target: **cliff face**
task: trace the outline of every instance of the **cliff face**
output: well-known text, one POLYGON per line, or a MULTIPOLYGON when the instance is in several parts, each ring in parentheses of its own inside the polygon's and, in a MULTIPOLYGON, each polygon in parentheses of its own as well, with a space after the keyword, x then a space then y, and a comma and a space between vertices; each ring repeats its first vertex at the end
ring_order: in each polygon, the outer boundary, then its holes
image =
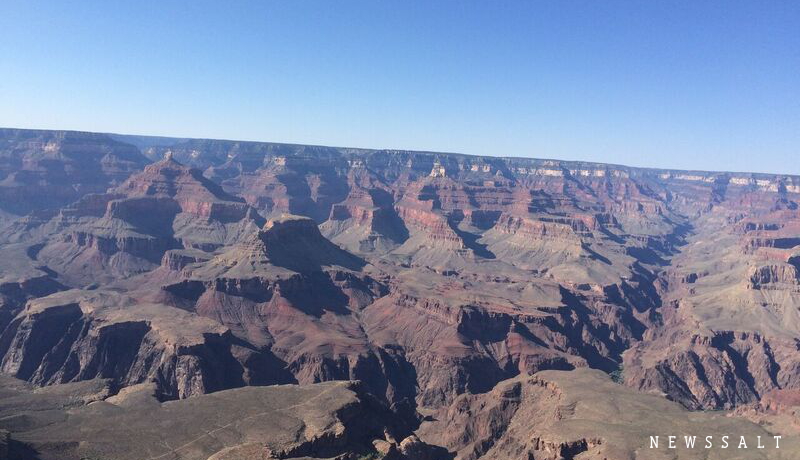
POLYGON ((165 309, 157 305, 139 304, 134 306, 131 298, 112 294, 97 294, 79 291, 66 291, 33 301, 7 326, 0 337, 0 372, 43 386, 101 378, 110 380, 116 388, 154 381, 159 399, 181 398, 249 384, 291 383, 295 380, 282 369, 281 363, 266 350, 257 350, 239 341, 220 325, 175 309, 165 309))
MULTIPOLYGON (((23 176, 57 187, 74 184, 57 198, 0 201, 0 370, 41 386, 106 377, 118 388, 152 381, 162 399, 181 398, 246 385, 360 379, 366 391, 403 416, 447 410, 478 394, 506 400, 482 416, 489 427, 508 422, 516 405, 499 390, 506 380, 551 370, 572 372, 589 367, 612 374, 631 391, 660 393, 690 409, 753 407, 768 393, 800 390, 798 347, 800 328, 800 177, 782 175, 657 170, 591 163, 399 151, 383 151, 230 141, 192 140, 2 130, 0 185, 9 193, 23 193, 23 176), (77 172, 76 163, 93 171, 91 180, 77 172)), ((500 436, 482 425, 467 439, 442 441, 471 459, 488 453, 476 440, 500 436)), ((597 447, 591 436, 559 444, 539 436, 538 447, 565 456, 597 447)))

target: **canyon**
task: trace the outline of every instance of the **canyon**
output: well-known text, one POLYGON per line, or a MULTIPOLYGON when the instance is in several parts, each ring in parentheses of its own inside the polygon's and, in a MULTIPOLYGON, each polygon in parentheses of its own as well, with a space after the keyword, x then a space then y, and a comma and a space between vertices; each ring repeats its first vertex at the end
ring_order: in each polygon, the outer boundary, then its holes
POLYGON ((0 450, 0 458, 65 459, 98 458, 226 459, 311 458, 459 459, 730 458, 719 452, 648 450, 649 436, 678 431, 785 438, 781 450, 748 450, 741 458, 797 458, 800 446, 800 226, 800 176, 774 174, 662 170, 573 161, 197 139, 178 139, 62 131, 0 129, 0 450))

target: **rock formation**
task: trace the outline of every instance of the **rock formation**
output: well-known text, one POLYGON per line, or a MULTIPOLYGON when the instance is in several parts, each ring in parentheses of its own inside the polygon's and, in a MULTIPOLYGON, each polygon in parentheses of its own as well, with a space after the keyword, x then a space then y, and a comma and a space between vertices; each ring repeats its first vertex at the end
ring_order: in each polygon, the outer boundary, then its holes
POLYGON ((113 396, 106 380, 95 380, 52 386, 42 391, 35 391, 22 383, 6 377, 2 379, 3 406, 0 410, 0 425, 10 428, 12 436, 6 430, 0 449, 6 449, 7 459, 35 458, 46 460, 105 458, 138 460, 174 458, 204 460, 363 458, 377 453, 373 444, 390 446, 397 460, 441 458, 441 450, 416 440, 402 420, 394 420, 389 409, 373 399, 355 382, 331 382, 308 386, 288 385, 234 389, 161 404, 153 396, 153 388, 147 384, 131 386, 113 396))
MULTIPOLYGON (((408 424, 404 439, 372 438, 358 442, 389 458, 425 450, 425 443, 442 445, 459 458, 569 458, 580 453, 627 459, 631 451, 608 447, 638 422, 630 418, 619 431, 606 429, 594 414, 573 436, 555 436, 558 410, 568 420, 552 388, 568 394, 570 379, 605 388, 620 401, 644 397, 683 421, 687 410, 733 410, 733 417, 762 418, 794 413, 785 395, 800 390, 800 176, 644 169, 594 163, 244 142, 0 129, 0 371, 37 386, 72 385, 104 378, 113 394, 147 384, 160 401, 189 399, 242 386, 319 383, 334 380, 359 381, 359 389, 408 424), (534 417, 535 424, 524 429, 517 414, 534 417), (608 373, 623 385, 607 384, 597 372, 608 373), (446 422, 461 428, 446 433, 446 422)), ((262 447, 236 444, 214 458, 244 458, 262 447)), ((725 417, 706 420, 721 430, 729 420, 725 417)), ((644 412, 636 412, 643 426, 655 426, 644 412)))

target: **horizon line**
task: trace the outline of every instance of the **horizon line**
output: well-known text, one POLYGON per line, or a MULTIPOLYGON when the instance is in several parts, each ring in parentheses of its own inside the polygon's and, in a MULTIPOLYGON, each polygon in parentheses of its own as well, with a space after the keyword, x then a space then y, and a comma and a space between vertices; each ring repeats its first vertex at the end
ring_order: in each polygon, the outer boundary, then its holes
MULTIPOLYGON (((800 179, 800 174, 768 172, 717 170, 666 168, 662 167, 639 166, 583 160, 571 160, 555 158, 524 156, 481 155, 477 154, 458 152, 429 150, 419 149, 362 147, 342 146, 293 142, 256 140, 225 138, 181 136, 126 133, 70 129, 29 128, 7 127, 0 126, 0 130, 54 132, 96 134, 111 136, 134 137, 150 138, 155 139, 160 138, 184 142, 189 141, 208 141, 281 145, 369 151, 391 151, 408 153, 461 156, 480 158, 489 158, 501 160, 523 160, 552 161, 566 163, 577 163, 625 168, 633 170, 643 170, 677 172, 705 173, 710 174, 733 174, 777 176, 800 179)), ((136 145, 130 144, 139 149, 136 145)), ((168 147, 166 144, 161 147, 168 147)))

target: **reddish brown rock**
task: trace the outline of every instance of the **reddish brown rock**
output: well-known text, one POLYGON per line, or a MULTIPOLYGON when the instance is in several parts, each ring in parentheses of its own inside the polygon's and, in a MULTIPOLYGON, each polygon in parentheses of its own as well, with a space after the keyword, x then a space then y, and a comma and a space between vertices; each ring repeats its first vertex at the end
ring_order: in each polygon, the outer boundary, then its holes
MULTIPOLYGON (((134 138, 45 133, 2 132, 0 183, 11 198, 0 200, 0 262, 3 327, 0 358, 3 369, 40 385, 108 376, 124 386, 155 378, 164 395, 183 397, 238 385, 359 379, 366 391, 405 417, 450 410, 446 419, 459 424, 480 405, 477 425, 465 428, 462 439, 439 438, 465 458, 515 458, 529 452, 536 458, 570 457, 585 452, 616 458, 597 427, 561 438, 546 430, 551 421, 536 419, 535 432, 514 429, 526 442, 503 434, 524 404, 505 394, 507 380, 555 370, 579 374, 589 367, 612 374, 626 394, 658 393, 694 410, 756 407, 769 393, 799 390, 800 262, 800 178, 794 176, 643 169, 583 162, 224 141, 134 138), (131 148, 130 141, 155 163, 132 175, 124 173, 126 162, 106 160, 103 179, 75 189, 76 171, 59 178, 47 161, 95 164, 100 154, 123 157, 131 148), (36 181, 73 186, 64 203, 24 201, 18 195, 36 181), (175 319, 200 325, 190 341, 166 339, 175 319), (39 311, 35 306, 69 287, 87 288, 70 294, 73 300, 39 311), (16 221, 8 203, 16 199, 29 215, 16 221), (130 300, 96 310, 92 306, 120 296, 130 300)), ((415 452, 415 438, 378 442, 387 455, 415 452)), ((558 394, 535 391, 545 408, 558 394)), ((234 447, 251 453, 250 445, 234 447)))

